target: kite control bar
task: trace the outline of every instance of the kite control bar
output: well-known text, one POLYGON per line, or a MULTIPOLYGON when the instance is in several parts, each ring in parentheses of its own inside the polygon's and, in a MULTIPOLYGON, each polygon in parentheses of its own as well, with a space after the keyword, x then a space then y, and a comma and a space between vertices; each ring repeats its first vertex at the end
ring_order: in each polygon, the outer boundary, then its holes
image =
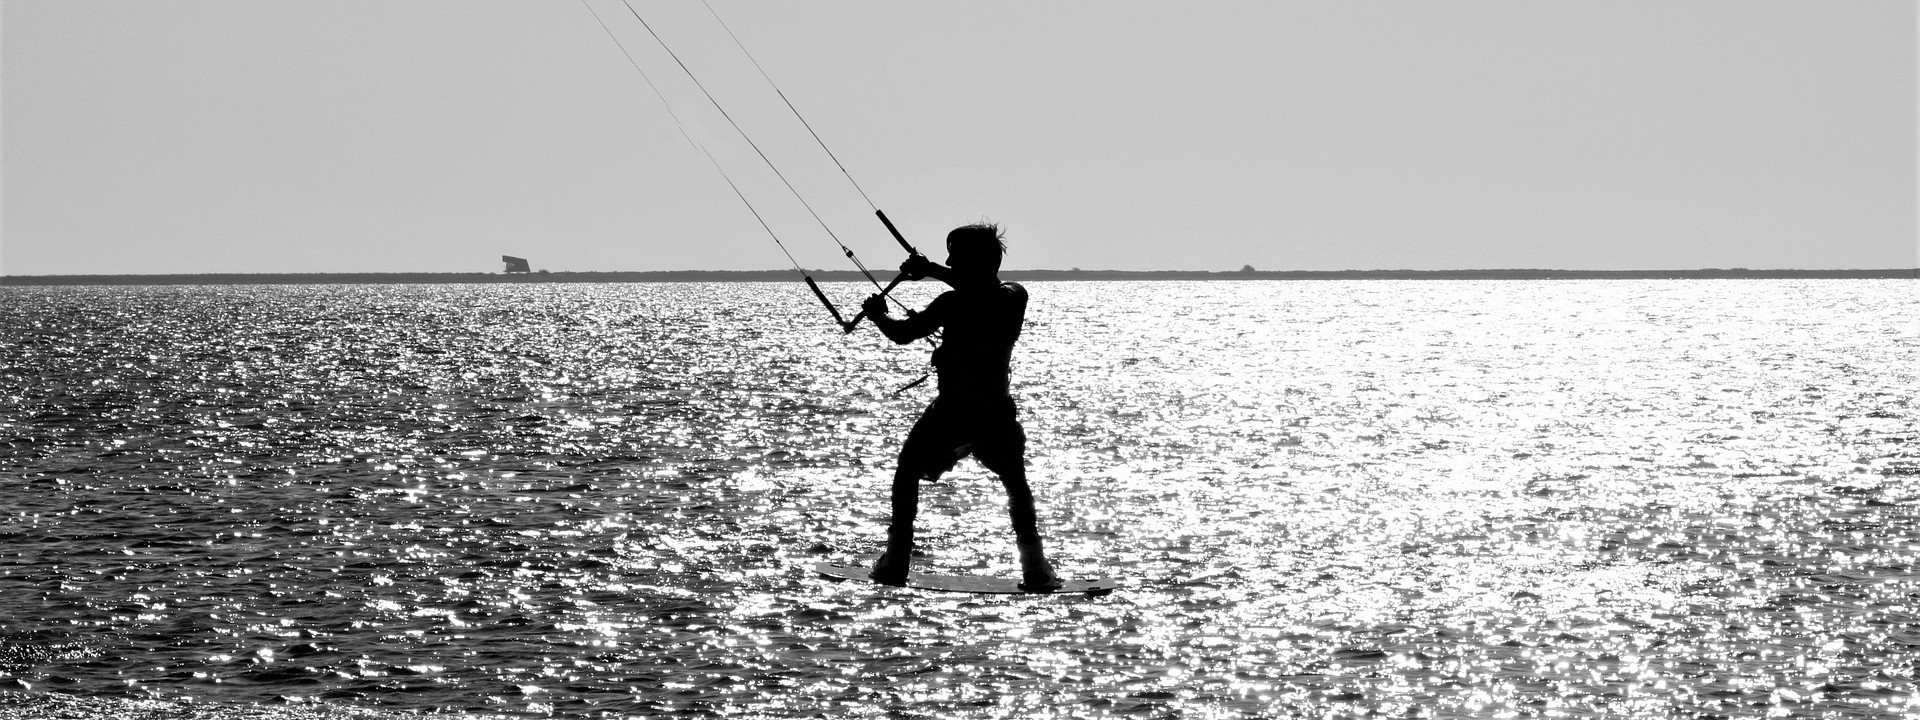
MULTIPOLYGON (((876 215, 900 245, 912 256, 920 256, 919 252, 908 242, 883 211, 876 209, 876 215)), ((843 330, 849 334, 856 329, 860 321, 866 317, 866 312, 863 307, 861 312, 855 316, 852 321, 842 323, 843 330)), ((885 297, 889 295, 891 291, 907 277, 903 274, 897 276, 881 290, 880 296, 885 297)), ((840 315, 835 311, 836 321, 840 315)))
POLYGON ((851 332, 852 325, 844 320, 843 316, 824 293, 813 278, 809 276, 803 276, 807 285, 833 316, 834 320, 849 332, 851 332))
MULTIPOLYGON (((806 276, 802 270, 804 281, 833 317, 835 322, 842 327, 843 331, 850 334, 867 315, 864 309, 851 320, 846 319, 811 276, 806 276)), ((898 243, 912 256, 919 256, 918 252, 904 237, 882 211, 876 210, 876 214, 898 243)), ((885 297, 897 286, 909 278, 904 273, 897 276, 881 290, 880 296, 885 297)), ((852 254, 849 249, 848 254, 851 259, 852 254)))
POLYGON ((911 255, 921 255, 903 236, 885 215, 883 211, 876 209, 876 214, 899 244, 911 255))

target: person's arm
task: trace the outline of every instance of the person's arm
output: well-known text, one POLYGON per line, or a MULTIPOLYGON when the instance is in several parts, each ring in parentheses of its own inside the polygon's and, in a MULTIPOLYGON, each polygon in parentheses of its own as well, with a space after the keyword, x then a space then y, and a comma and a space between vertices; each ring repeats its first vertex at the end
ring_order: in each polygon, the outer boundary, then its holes
POLYGON ((874 325, 889 339, 898 344, 905 344, 931 335, 939 328, 943 305, 938 298, 923 311, 916 314, 910 313, 906 320, 894 319, 888 315, 887 299, 880 295, 872 295, 863 304, 863 309, 874 325))
POLYGON ((951 273, 951 269, 934 262, 924 256, 915 254, 910 256, 900 267, 900 273, 911 280, 918 280, 924 278, 932 278, 940 280, 952 287, 956 287, 951 273))

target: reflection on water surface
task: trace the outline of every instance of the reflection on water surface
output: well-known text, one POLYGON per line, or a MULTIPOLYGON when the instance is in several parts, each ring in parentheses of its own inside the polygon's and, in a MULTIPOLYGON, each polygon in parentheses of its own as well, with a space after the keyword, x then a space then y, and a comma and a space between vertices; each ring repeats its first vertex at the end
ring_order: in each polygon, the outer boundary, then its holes
MULTIPOLYGON (((1111 596, 1014 598, 937 594, 819 580, 806 566, 878 552, 890 456, 927 393, 889 394, 921 371, 925 351, 834 333, 798 285, 0 288, 0 483, 0 689, 16 711, 53 716, 56 701, 189 714, 189 707, 437 709, 537 716, 1150 716, 1891 717, 1915 713, 1917 501, 1914 293, 1906 281, 1390 282, 1039 283, 1016 367, 1045 529, 1066 574, 1121 575, 1130 587, 1111 596)), ((1017 575, 998 484, 971 462, 923 494, 923 568, 1017 575)))

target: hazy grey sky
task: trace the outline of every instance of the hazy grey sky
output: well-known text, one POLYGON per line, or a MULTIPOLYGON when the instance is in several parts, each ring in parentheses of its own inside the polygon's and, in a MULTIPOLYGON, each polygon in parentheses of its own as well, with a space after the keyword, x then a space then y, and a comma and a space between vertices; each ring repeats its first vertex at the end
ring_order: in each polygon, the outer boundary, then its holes
MULTIPOLYGON (((1557 0, 949 3, 713 1, 716 8, 874 200, 924 249, 937 249, 947 228, 987 217, 1007 227, 1012 268, 1220 269, 1555 268, 1603 269, 1912 267, 1916 266, 1916 10, 1912 0, 1557 0)), ((496 271, 503 253, 551 270, 768 269, 789 264, 579 1, 446 0, 4 0, 0 87, 0 271, 9 274, 211 272, 496 271)), ((869 266, 893 267, 902 257, 866 205, 696 0, 631 0, 869 266)), ((617 0, 590 0, 807 268, 848 268, 833 244, 617 0)))

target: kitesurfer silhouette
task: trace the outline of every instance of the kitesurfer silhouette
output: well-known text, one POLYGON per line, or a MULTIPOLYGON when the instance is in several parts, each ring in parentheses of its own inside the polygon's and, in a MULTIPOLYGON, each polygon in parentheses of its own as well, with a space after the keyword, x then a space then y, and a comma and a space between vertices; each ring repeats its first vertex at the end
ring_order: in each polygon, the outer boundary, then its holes
POLYGON ((889 316, 885 296, 871 295, 862 306, 877 328, 894 343, 906 344, 941 331, 943 341, 932 357, 939 392, 911 429, 901 449, 891 488, 891 517, 885 553, 877 560, 870 574, 877 583, 905 584, 911 562, 920 480, 937 478, 969 454, 998 476, 1006 491, 1022 570, 1022 588, 1047 589, 1061 585, 1045 555, 1038 530, 1033 495, 1025 473, 1025 437, 1010 390, 1011 351, 1021 332, 1028 296, 1021 284, 999 281, 998 272, 1005 249, 1003 235, 994 223, 959 227, 948 234, 946 267, 915 254, 899 267, 907 279, 936 278, 953 288, 934 299, 924 310, 899 320, 889 316))

